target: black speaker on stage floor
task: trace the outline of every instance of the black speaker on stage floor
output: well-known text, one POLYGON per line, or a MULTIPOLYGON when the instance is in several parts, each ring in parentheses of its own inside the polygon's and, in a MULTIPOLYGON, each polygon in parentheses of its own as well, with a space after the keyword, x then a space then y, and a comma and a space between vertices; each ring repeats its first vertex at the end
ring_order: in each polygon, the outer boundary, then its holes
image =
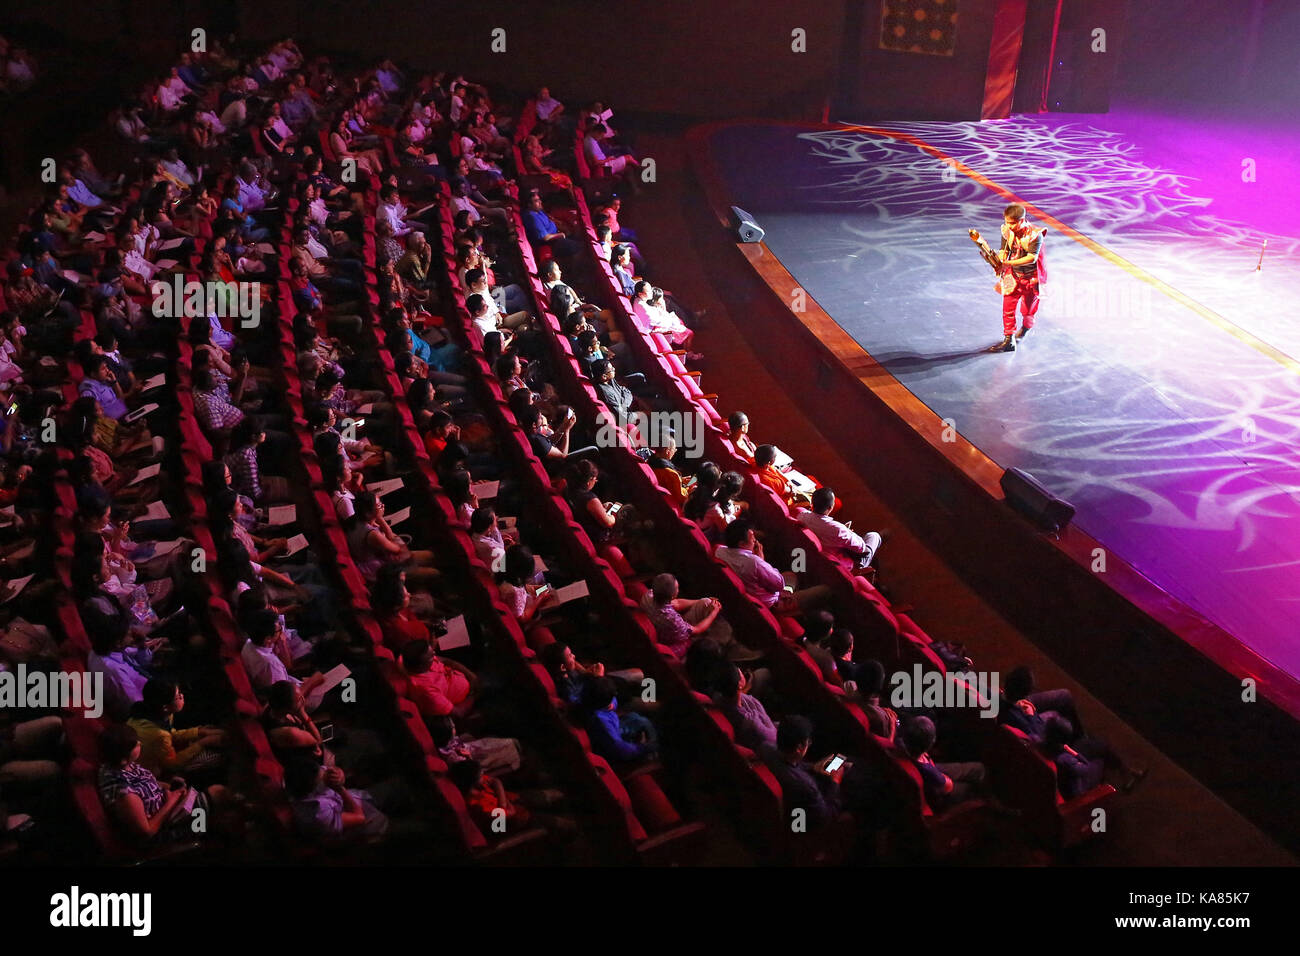
POLYGON ((1071 521, 1076 509, 1069 503, 1055 496, 1031 475, 1017 468, 1006 469, 1001 478, 1000 484, 1009 505, 1044 530, 1054 532, 1061 530, 1071 521))
POLYGON ((756 224, 752 216, 742 209, 736 206, 731 206, 732 224, 741 242, 750 243, 762 241, 765 234, 764 230, 756 224))

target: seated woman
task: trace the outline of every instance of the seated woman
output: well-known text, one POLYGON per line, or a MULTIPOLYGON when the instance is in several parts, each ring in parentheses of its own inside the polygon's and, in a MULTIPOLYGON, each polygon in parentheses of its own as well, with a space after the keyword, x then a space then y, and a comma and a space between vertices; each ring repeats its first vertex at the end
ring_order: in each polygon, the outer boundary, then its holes
POLYGON ((169 607, 173 581, 168 579, 137 584, 134 565, 130 561, 110 552, 98 534, 84 533, 77 536, 72 573, 74 586, 85 601, 102 595, 112 598, 131 618, 134 626, 147 629, 155 628, 169 607))
POLYGON ((205 791, 192 788, 180 777, 172 777, 165 784, 139 763, 141 744, 136 730, 127 725, 111 725, 101 734, 99 744, 101 760, 98 776, 98 789, 101 802, 109 816, 130 837, 140 844, 192 838, 193 810, 208 811, 225 805, 232 797, 224 786, 213 785, 205 791))
POLYGON ((505 551, 504 571, 499 575, 499 593, 504 603, 515 615, 520 624, 526 627, 532 623, 540 612, 555 605, 555 592, 549 589, 543 590, 539 597, 538 590, 547 586, 533 583, 536 575, 536 561, 532 552, 525 545, 514 545, 505 551))
POLYGON ((384 644, 396 655, 412 641, 433 639, 426 619, 434 617, 435 609, 427 595, 422 595, 421 607, 416 606, 411 593, 406 586, 406 572, 400 565, 389 564, 381 568, 371 592, 370 601, 384 637, 384 644))
POLYGON ((276 758, 286 765, 296 758, 309 757, 329 767, 334 764, 334 753, 326 747, 320 730, 308 712, 306 701, 297 684, 286 679, 271 685, 260 720, 276 758))
POLYGON ((223 749, 226 743, 226 733, 216 726, 202 726, 180 729, 174 727, 174 716, 185 708, 185 695, 174 681, 154 677, 145 683, 141 700, 133 706, 128 723, 136 732, 141 744, 139 763, 154 774, 168 778, 178 774, 209 774, 226 766, 226 755, 223 749))
MULTIPOLYGON (((634 287, 633 304, 635 313, 644 325, 647 331, 661 334, 676 348, 690 350, 693 341, 694 333, 677 314, 669 310, 665 302, 663 290, 653 286, 644 280, 636 280, 634 287)), ((698 353, 688 353, 687 358, 695 362, 701 357, 698 353)), ((626 260, 630 254, 624 251, 623 255, 626 260)))
POLYGON ((520 148, 524 166, 522 172, 526 174, 548 176, 552 188, 567 191, 572 188, 572 181, 568 175, 547 164, 547 160, 555 151, 544 148, 539 134, 531 133, 525 138, 520 148))
POLYGON ((731 522, 745 513, 748 509, 748 503, 738 500, 744 488, 744 477, 736 472, 726 472, 722 476, 701 520, 697 522, 712 545, 721 543, 727 527, 731 522))
MULTIPOLYGON (((442 488, 454 508, 460 525, 468 530, 473 511, 480 506, 480 502, 472 490, 472 479, 469 471, 462 467, 455 467, 442 481, 442 488)), ((439 458, 440 463, 451 452, 454 458, 456 452, 465 446, 453 442, 439 458)))
POLYGON ((219 211, 223 217, 233 219, 238 225, 241 238, 254 243, 266 241, 269 237, 269 230, 256 224, 240 197, 238 177, 231 175, 226 182, 219 211))
POLYGON ((351 119, 350 110, 345 110, 334 125, 329 137, 330 146, 340 162, 347 166, 346 160, 354 161, 359 170, 369 174, 378 175, 382 172, 384 163, 378 151, 374 149, 355 149, 355 135, 349 124, 351 119))
POLYGON ((287 477, 263 473, 258 447, 266 441, 266 433, 253 418, 246 418, 235 425, 230 437, 230 450, 223 458, 232 473, 234 490, 262 506, 292 500, 292 489, 287 477))
POLYGON ((387 563, 405 564, 409 579, 418 585, 427 586, 440 576, 434 565, 434 554, 429 551, 412 551, 384 519, 384 503, 370 492, 363 492, 354 498, 354 514, 346 531, 350 553, 359 571, 368 584, 375 583, 379 570, 387 563))
POLYGON ((576 519, 587 532, 593 543, 598 544, 633 533, 639 533, 646 529, 639 519, 634 506, 615 502, 601 501, 593 489, 599 479, 599 472, 595 464, 589 460, 579 459, 569 467, 566 485, 566 497, 576 519))
POLYGON ((692 479, 688 479, 687 498, 682 508, 683 516, 698 524, 702 522, 706 513, 710 507, 723 473, 720 467, 712 462, 706 461, 701 464, 692 479))
POLYGON ((728 438, 734 446, 739 456, 749 464, 753 464, 756 446, 748 434, 750 424, 747 415, 742 411, 735 411, 728 418, 728 438))
POLYGON ((407 644, 401 651, 402 668, 410 678, 409 697, 424 718, 459 717, 471 713, 479 681, 472 671, 454 660, 437 655, 431 642, 424 640, 416 640, 407 644))

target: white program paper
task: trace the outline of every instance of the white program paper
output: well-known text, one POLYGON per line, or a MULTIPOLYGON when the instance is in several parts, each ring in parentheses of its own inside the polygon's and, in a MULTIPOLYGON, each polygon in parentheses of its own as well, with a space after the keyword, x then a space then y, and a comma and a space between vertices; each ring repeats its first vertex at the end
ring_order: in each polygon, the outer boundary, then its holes
POLYGON ((470 640, 465 617, 461 615, 446 621, 447 633, 438 638, 438 649, 442 651, 453 650, 457 648, 469 646, 470 640))

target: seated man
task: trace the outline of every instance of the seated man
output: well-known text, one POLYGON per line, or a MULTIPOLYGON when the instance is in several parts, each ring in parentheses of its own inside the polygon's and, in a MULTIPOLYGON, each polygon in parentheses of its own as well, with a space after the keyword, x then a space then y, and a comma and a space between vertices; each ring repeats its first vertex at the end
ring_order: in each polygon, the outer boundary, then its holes
POLYGON ((653 758, 657 751, 657 731, 649 719, 642 714, 631 712, 620 714, 617 709, 617 686, 612 678, 603 676, 588 681, 583 689, 583 705, 588 717, 586 724, 593 751, 615 765, 634 763, 653 758))
POLYGON ((765 757, 768 765, 781 786, 783 810, 789 821, 796 810, 804 811, 807 829, 811 831, 830 822, 838 815, 840 808, 839 784, 834 777, 818 772, 826 763, 826 759, 811 767, 805 761, 812 739, 812 723, 801 715, 789 715, 782 720, 777 728, 775 749, 766 750, 765 757))
POLYGON ((787 505, 791 505, 795 497, 795 489, 790 480, 775 466, 776 450, 775 445, 766 444, 757 446, 754 456, 754 462, 757 469, 756 479, 776 493, 787 505))
POLYGON ((934 746, 936 735, 934 724, 927 716, 908 717, 903 723, 900 734, 902 754, 916 766, 921 775, 924 795, 931 809, 940 812, 962 802, 982 795, 985 777, 985 766, 980 762, 936 763, 929 755, 929 750, 934 746))
POLYGON ((97 401, 106 417, 119 421, 131 411, 124 399, 123 390, 115 377, 106 357, 102 355, 89 355, 85 364, 85 376, 78 389, 78 395, 91 397, 97 401))
POLYGON ((272 609, 266 608, 252 612, 244 623, 248 639, 241 649, 240 658, 255 690, 263 694, 267 693, 272 685, 281 681, 289 681, 298 686, 303 696, 310 697, 324 681, 324 675, 317 671, 304 680, 290 676, 289 669, 293 663, 287 636, 279 615, 272 609))
MULTIPOLYGON (((722 609, 721 603, 714 598, 687 599, 678 597, 679 589, 678 581, 672 574, 663 573, 656 576, 651 583, 651 587, 642 598, 641 606, 655 627, 657 642, 668 648, 679 659, 683 659, 693 640, 709 631, 718 619, 722 609)), ((731 628, 725 628, 729 638, 731 628)), ((712 635, 716 641, 719 635, 712 635)))
POLYGON ((771 719, 762 703, 749 693, 751 678, 732 662, 723 666, 719 669, 717 700, 718 705, 732 722, 737 743, 757 753, 777 745, 777 724, 771 719))
POLYGON ((1057 714, 1053 714, 1046 719, 1041 747, 1043 754, 1056 765, 1058 790, 1064 799, 1069 800, 1081 796, 1101 784, 1107 769, 1112 768, 1125 775, 1119 789, 1126 793, 1130 792, 1147 776, 1147 769, 1131 769, 1106 742, 1097 738, 1076 737, 1069 721, 1057 714))
MULTIPOLYGON (((520 310, 509 314, 503 313, 495 298, 491 293, 486 273, 483 269, 475 268, 467 271, 465 275, 465 292, 467 299, 477 294, 483 299, 495 329, 505 328, 513 330, 527 324, 532 317, 528 310, 520 310)), ((479 321, 480 327, 484 327, 484 323, 479 321)))
POLYGON ((549 246, 554 257, 571 258, 581 250, 580 244, 567 236, 546 212, 540 194, 532 197, 522 215, 526 235, 534 249, 544 244, 549 246))
POLYGON ((285 786, 289 796, 294 823, 305 834, 319 838, 380 837, 388 831, 388 817, 380 810, 374 797, 367 790, 350 790, 345 787, 345 773, 337 766, 328 768, 313 758, 304 756, 293 758, 285 768, 285 786))
POLYGON ((604 124, 597 123, 588 128, 583 144, 584 155, 591 169, 592 175, 605 175, 624 178, 632 188, 636 188, 639 169, 639 164, 635 157, 629 154, 619 155, 607 155, 602 143, 610 138, 610 132, 604 124))
POLYGON ((733 570, 745 585, 746 591, 775 613, 794 614, 815 609, 828 603, 832 593, 827 585, 817 585, 797 591, 794 590, 795 577, 791 572, 788 577, 765 560, 762 545, 758 542, 753 524, 746 518, 736 518, 726 528, 724 538, 725 544, 716 549, 715 556, 733 570))
MULTIPOLYGON (((810 510, 799 508, 796 512, 796 519, 817 537, 826 553, 853 561, 857 569, 870 566, 876 555, 882 542, 882 536, 874 530, 861 537, 847 525, 829 517, 835 502, 835 493, 827 485, 813 491, 810 510)), ((760 456, 763 449, 772 446, 761 446, 758 450, 760 456)))
POLYGON ((1071 692, 1067 689, 1034 693, 1034 678, 1029 666, 1020 666, 1006 674, 997 720, 1026 735, 1032 742, 1041 743, 1044 739, 1047 719, 1057 715, 1063 717, 1072 729, 1071 739, 1083 737, 1082 721, 1075 706, 1071 692))
POLYGON ((560 422, 556 430, 552 430, 545 415, 535 406, 531 406, 522 413, 518 420, 528 438, 533 451, 549 472, 568 459, 597 452, 596 446, 588 446, 575 450, 569 449, 572 428, 576 421, 570 409, 570 415, 560 422))
MULTIPOLYGON (((677 441, 671 434, 666 434, 661 439, 658 447, 651 450, 651 454, 646 463, 651 468, 660 484, 669 494, 670 500, 679 508, 684 505, 688 497, 685 481, 673 462, 677 452, 677 441)), ((597 384, 597 391, 601 386, 597 384)))

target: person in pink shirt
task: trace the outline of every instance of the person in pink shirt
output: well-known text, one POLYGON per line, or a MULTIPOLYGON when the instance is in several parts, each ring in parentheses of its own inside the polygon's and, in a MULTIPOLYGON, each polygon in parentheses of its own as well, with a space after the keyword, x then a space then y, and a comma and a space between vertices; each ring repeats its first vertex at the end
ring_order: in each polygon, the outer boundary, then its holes
POLYGON ((402 651, 402 664, 410 679, 410 698, 424 717, 463 716, 472 709, 474 692, 477 679, 473 673, 458 663, 438 657, 429 641, 417 640, 409 643, 402 651))

